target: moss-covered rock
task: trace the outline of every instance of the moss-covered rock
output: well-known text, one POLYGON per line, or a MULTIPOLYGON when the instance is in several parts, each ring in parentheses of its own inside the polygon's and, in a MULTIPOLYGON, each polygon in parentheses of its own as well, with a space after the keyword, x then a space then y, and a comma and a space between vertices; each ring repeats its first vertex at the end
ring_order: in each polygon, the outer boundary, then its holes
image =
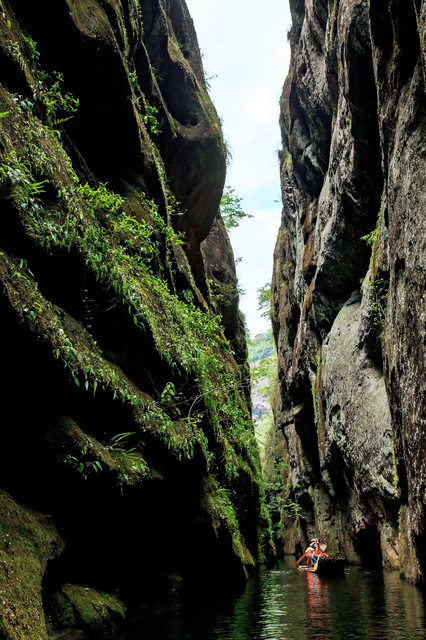
POLYGON ((49 605, 49 621, 52 629, 79 629, 95 633, 110 634, 115 634, 123 628, 125 620, 126 608, 117 597, 86 587, 69 584, 64 584, 60 590, 53 597, 49 605))
POLYGON ((41 640, 47 638, 44 610, 41 594, 42 582, 48 561, 56 557, 62 551, 63 543, 50 519, 21 506, 5 490, 0 492, 0 637, 10 640, 36 639, 41 640))
POLYGON ((198 583, 197 569, 206 553, 215 558, 213 583, 231 558, 228 575, 238 581, 256 561, 258 547, 259 465, 247 391, 244 332, 238 310, 232 252, 224 228, 215 240, 218 256, 226 256, 226 283, 232 304, 221 308, 209 296, 210 265, 202 259, 201 243, 210 233, 218 208, 225 176, 225 152, 219 120, 207 93, 195 32, 184 1, 143 0, 38 3, 1 1, 0 19, 0 203, 4 221, 0 252, 0 347, 7 379, 1 390, 4 422, 0 458, 0 486, 8 488, 23 504, 51 515, 67 545, 61 557, 49 566, 43 582, 47 599, 63 584, 85 584, 137 604, 170 595, 171 576, 180 575, 185 586, 198 583), (10 453, 19 450, 19 467, 10 453))

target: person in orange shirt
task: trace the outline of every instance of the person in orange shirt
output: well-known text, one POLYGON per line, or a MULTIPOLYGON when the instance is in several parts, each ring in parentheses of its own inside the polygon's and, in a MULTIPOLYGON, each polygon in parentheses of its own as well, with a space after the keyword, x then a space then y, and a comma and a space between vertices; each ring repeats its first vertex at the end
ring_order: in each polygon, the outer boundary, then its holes
POLYGON ((329 556, 326 551, 327 547, 328 546, 324 543, 322 538, 319 538, 316 542, 316 544, 312 554, 310 555, 310 559, 313 565, 315 565, 320 556, 326 557, 328 558, 329 556))
POLYGON ((327 547, 322 538, 316 539, 316 538, 311 540, 309 547, 305 550, 306 561, 307 565, 312 564, 310 565, 315 565, 320 555, 328 558, 329 556, 326 551, 327 547))

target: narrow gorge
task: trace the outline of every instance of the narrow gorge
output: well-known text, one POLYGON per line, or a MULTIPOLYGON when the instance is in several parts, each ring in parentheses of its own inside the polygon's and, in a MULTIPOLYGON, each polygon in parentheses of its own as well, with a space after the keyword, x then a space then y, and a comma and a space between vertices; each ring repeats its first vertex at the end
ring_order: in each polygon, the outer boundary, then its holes
POLYGON ((424 55, 426 8, 424 0, 291 0, 291 65, 282 94, 280 123, 283 147, 279 153, 283 208, 274 259, 271 317, 278 359, 274 414, 264 465, 279 477, 271 492, 262 474, 253 421, 246 330, 239 300, 233 250, 220 213, 228 157, 220 120, 210 99, 194 25, 184 0, 0 0, 0 301, 2 357, 0 479, 0 639, 43 640, 70 631, 118 638, 129 624, 141 628, 148 614, 175 609, 190 594, 235 593, 263 565, 285 553, 300 554, 309 538, 320 532, 328 540, 330 553, 344 553, 348 562, 395 569, 412 583, 424 585, 426 573, 425 310, 425 172, 424 55), (268 504, 273 493, 280 494, 278 514, 268 504))

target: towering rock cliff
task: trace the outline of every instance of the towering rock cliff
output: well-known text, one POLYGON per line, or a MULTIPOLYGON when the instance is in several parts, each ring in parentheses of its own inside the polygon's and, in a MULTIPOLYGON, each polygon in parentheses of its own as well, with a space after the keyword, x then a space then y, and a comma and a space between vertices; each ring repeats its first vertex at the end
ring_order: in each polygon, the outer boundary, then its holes
POLYGON ((173 598, 192 584, 213 585, 226 565, 227 584, 238 582, 257 560, 259 503, 258 464, 250 413, 245 344, 238 304, 232 251, 217 210, 225 178, 225 151, 219 121, 207 92, 194 28, 184 0, 43 0, 36 2, 0 0, 0 203, 2 215, 0 249, 0 341, 2 354, 0 480, 0 638, 46 638, 47 628, 115 629, 122 623, 126 608, 138 610, 160 598, 173 598))
POLYGON ((291 67, 283 89, 280 120, 282 133, 281 172, 283 200, 282 223, 276 247, 273 280, 273 322, 279 357, 280 399, 277 418, 286 440, 292 470, 293 494, 303 511, 299 521, 299 538, 321 533, 328 538, 331 551, 341 550, 351 559, 370 564, 399 567, 402 574, 412 581, 425 581, 426 569, 425 301, 425 164, 424 57, 426 5, 419 0, 290 0, 293 24, 289 36, 292 50, 291 67))

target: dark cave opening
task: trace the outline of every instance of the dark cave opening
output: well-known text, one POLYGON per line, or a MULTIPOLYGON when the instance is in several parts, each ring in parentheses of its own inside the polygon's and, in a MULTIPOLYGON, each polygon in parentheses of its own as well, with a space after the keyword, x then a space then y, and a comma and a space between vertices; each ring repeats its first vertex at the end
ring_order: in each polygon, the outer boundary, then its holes
POLYGON ((370 527, 358 531, 354 538, 354 545, 356 553, 360 556, 362 564, 362 568, 366 570, 382 570, 382 554, 380 542, 380 536, 377 530, 370 527))

